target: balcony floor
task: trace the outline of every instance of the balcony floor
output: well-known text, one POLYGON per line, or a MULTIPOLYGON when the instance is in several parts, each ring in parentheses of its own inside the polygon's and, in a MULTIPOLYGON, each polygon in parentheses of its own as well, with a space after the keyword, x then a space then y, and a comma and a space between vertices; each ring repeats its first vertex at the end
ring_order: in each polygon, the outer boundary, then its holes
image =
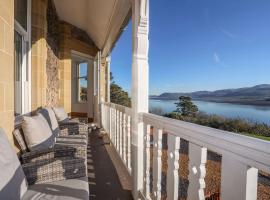
POLYGON ((131 189, 131 178, 113 146, 110 145, 109 139, 106 134, 102 134, 99 130, 93 130, 89 135, 88 158, 88 174, 89 180, 90 200, 132 200, 131 189))

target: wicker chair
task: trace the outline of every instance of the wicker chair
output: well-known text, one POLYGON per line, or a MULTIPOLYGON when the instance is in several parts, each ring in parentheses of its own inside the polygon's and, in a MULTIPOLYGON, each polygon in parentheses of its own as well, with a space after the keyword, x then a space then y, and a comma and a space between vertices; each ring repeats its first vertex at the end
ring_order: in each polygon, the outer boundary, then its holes
POLYGON ((63 142, 63 141, 55 143, 53 148, 47 149, 46 150, 30 151, 25 141, 22 129, 15 129, 13 132, 14 137, 16 140, 20 149, 21 153, 22 162, 25 163, 37 160, 40 160, 48 158, 62 157, 71 154, 77 158, 81 158, 86 159, 87 155, 87 144, 78 142, 76 144, 73 140, 72 144, 69 140, 69 142, 63 142))
POLYGON ((1 146, 0 157, 0 169, 1 167, 0 176, 1 176, 0 183, 0 199, 12 199, 16 200, 23 199, 21 200, 37 199, 37 197, 44 199, 67 199, 89 199, 89 192, 86 171, 87 173, 87 169, 85 160, 80 158, 76 158, 70 154, 71 151, 66 152, 60 151, 61 152, 54 151, 54 153, 63 155, 60 157, 48 157, 41 160, 37 160, 30 162, 21 165, 15 152, 9 143, 4 131, 0 127, 0 142, 1 146))

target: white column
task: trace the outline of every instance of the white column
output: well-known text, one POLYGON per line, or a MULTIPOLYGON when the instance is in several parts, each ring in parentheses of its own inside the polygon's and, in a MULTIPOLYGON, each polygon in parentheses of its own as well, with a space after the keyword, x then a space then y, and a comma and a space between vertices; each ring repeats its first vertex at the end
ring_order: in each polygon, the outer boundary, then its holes
POLYGON ((107 65, 107 102, 110 102, 110 66, 111 58, 109 55, 106 59, 107 65))
POLYGON ((99 51, 95 59, 94 72, 94 121, 100 128, 101 124, 101 109, 100 102, 101 104, 100 93, 100 77, 101 59, 101 52, 99 51))
POLYGON ((148 38, 149 26, 149 0, 132 0, 132 7, 133 43, 133 51, 132 74, 132 167, 133 187, 133 191, 132 191, 134 199, 138 199, 138 192, 143 190, 143 155, 144 135, 143 130, 144 132, 143 122, 139 118, 139 113, 144 112, 148 112, 148 50, 149 42, 148 38))

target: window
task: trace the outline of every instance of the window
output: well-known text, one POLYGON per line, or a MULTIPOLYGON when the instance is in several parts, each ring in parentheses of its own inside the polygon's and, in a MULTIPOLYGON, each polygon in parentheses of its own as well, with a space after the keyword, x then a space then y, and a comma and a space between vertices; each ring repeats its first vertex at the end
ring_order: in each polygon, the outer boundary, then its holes
POLYGON ((14 25, 15 29, 14 34, 14 70, 15 74, 14 81, 15 81, 14 86, 14 104, 15 116, 17 116, 29 112, 30 104, 29 90, 30 90, 28 77, 29 69, 29 64, 28 60, 29 52, 30 31, 30 22, 28 18, 30 11, 28 8, 30 8, 30 0, 15 0, 14 9, 15 20, 14 25))
POLYGON ((14 11, 15 19, 26 31, 27 29, 27 0, 15 0, 14 7, 14 11))
POLYGON ((77 96, 78 102, 83 103, 87 102, 87 94, 88 82, 87 78, 88 72, 88 63, 86 62, 82 62, 77 64, 77 96))
POLYGON ((22 112, 22 104, 21 106, 22 98, 22 40, 23 40, 21 35, 17 32, 15 30, 14 41, 14 56, 15 74, 15 96, 14 94, 15 100, 15 115, 20 115, 22 112))

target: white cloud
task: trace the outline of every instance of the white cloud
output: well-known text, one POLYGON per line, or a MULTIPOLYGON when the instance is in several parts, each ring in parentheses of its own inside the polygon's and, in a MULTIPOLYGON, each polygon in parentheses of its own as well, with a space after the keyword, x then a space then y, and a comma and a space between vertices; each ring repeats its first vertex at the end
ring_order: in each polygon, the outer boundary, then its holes
POLYGON ((227 36, 234 39, 235 38, 238 36, 229 31, 225 29, 221 28, 220 27, 220 31, 227 36))
POLYGON ((221 61, 219 55, 215 52, 213 56, 214 57, 214 61, 217 63, 221 63, 221 61))

